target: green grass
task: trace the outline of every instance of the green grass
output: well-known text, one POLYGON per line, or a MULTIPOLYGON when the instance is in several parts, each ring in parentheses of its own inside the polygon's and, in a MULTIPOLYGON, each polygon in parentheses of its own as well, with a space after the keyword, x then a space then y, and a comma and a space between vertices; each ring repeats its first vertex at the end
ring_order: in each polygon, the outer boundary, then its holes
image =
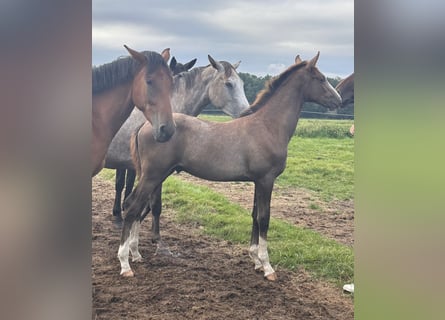
POLYGON ((349 199, 353 199, 354 191, 354 139, 309 138, 293 137, 289 142, 287 163, 285 171, 278 177, 277 184, 297 188, 303 188, 308 190, 318 197, 325 201, 336 199, 344 200, 349 199))
MULTIPOLYGON (((351 248, 341 245, 332 240, 328 240, 312 230, 303 229, 277 219, 271 218, 268 236, 268 243, 270 259, 273 266, 280 266, 292 270, 303 267, 317 278, 324 279, 339 285, 353 281, 353 254, 351 248)), ((166 207, 171 207, 175 211, 177 222, 201 226, 205 234, 230 241, 238 244, 249 245, 251 228, 252 221, 250 212, 229 201, 223 196, 206 187, 198 186, 184 182, 171 175, 164 184, 163 200, 166 207)))

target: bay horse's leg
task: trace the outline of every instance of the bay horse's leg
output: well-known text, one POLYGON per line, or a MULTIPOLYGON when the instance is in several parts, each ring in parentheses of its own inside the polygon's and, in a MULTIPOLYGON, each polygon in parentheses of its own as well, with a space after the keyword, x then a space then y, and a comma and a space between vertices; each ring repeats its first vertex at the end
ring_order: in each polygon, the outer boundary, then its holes
POLYGON ((115 186, 115 199, 113 209, 113 217, 115 218, 116 222, 120 222, 122 221, 121 208, 121 197, 125 182, 125 174, 126 170, 124 169, 116 169, 115 186))
POLYGON ((257 199, 257 195, 256 188, 255 188, 252 213, 252 226, 251 239, 249 251, 249 255, 252 259, 254 261, 255 267, 255 271, 265 271, 263 270, 262 269, 262 264, 258 256, 258 252, 259 230, 258 222, 257 218, 258 214, 257 199))
POLYGON ((267 234, 269 225, 270 215, 270 205, 271 197, 273 186, 273 181, 265 180, 255 182, 255 189, 257 205, 257 224, 259 229, 258 246, 258 257, 263 267, 264 275, 268 280, 275 281, 277 278, 276 274, 274 270, 270 264, 269 257, 267 249, 267 234))

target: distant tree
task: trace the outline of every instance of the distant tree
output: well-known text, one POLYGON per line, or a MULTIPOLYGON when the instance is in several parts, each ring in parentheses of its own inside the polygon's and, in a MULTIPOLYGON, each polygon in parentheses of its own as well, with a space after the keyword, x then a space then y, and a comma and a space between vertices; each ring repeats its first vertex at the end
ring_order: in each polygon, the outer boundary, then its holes
MULTIPOLYGON (((265 83, 273 77, 271 75, 267 75, 263 77, 259 77, 252 74, 239 72, 239 77, 244 81, 244 90, 248 101, 251 105, 255 101, 257 94, 265 87, 265 83)), ((302 110, 302 118, 332 118, 332 112, 328 112, 328 110, 320 105, 313 103, 304 103, 302 110)), ((334 113, 353 115, 353 103, 351 105, 341 109, 334 113)), ((334 88, 342 79, 338 77, 332 78, 326 78, 331 84, 334 88)), ((205 108, 205 111, 214 112, 221 112, 214 107, 211 104, 205 108)))

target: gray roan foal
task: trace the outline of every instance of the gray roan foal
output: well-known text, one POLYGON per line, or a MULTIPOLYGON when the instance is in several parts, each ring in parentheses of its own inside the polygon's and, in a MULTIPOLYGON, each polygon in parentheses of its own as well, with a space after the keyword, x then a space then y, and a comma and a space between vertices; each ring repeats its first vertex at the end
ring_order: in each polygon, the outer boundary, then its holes
MULTIPOLYGON (((186 72, 181 72, 173 77, 173 89, 171 99, 172 111, 193 116, 197 116, 210 103, 232 117, 237 117, 248 108, 249 104, 245 95, 243 82, 235 70, 239 66, 239 62, 233 65, 225 61, 216 61, 209 55, 210 66, 198 67, 186 72)), ((135 177, 135 173, 130 151, 130 142, 131 134, 143 124, 146 120, 142 113, 135 109, 116 135, 110 145, 105 162, 105 168, 116 169, 116 192, 113 210, 114 221, 118 224, 122 222, 121 209, 121 196, 125 179, 126 183, 125 198, 129 195, 133 187, 135 177), (126 179, 124 170, 128 170, 126 179)), ((176 59, 170 63, 170 68, 179 68, 176 59)), ((191 66, 189 62, 186 67, 191 66)))
POLYGON ((134 276, 128 260, 131 252, 133 262, 143 260, 138 250, 138 243, 141 214, 147 205, 152 211, 152 240, 163 248, 159 231, 159 220, 161 209, 162 182, 175 170, 182 170, 204 179, 218 181, 253 181, 255 186, 252 216, 253 220, 249 253, 253 260, 256 270, 262 270, 267 279, 273 281, 278 278, 270 263, 267 248, 267 233, 269 225, 271 195, 275 179, 285 170, 288 144, 295 131, 303 103, 308 102, 315 102, 330 109, 339 108, 342 102, 341 97, 317 68, 318 53, 312 60, 302 62, 298 55, 294 64, 273 79, 259 95, 251 107, 239 118, 223 123, 210 122, 180 114, 173 114, 177 132, 167 143, 158 143, 153 139, 152 126, 146 122, 132 139, 132 152, 140 182, 127 199, 125 205, 126 210, 118 254, 121 266, 121 276, 134 276))

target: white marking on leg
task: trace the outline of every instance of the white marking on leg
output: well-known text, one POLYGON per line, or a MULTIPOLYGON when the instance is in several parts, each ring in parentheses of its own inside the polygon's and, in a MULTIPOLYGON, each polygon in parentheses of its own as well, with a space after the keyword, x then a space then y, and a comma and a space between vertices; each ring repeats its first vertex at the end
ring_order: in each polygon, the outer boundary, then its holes
POLYGON ((259 238, 258 253, 259 260, 261 261, 264 271, 264 276, 266 277, 271 274, 276 273, 270 264, 267 248, 267 240, 266 240, 260 236, 259 238))
POLYGON ((118 255, 118 257, 120 261, 121 266, 121 270, 120 274, 122 275, 123 274, 131 271, 131 267, 130 267, 128 259, 129 259, 129 237, 124 243, 119 246, 118 255))
POLYGON ((130 254, 131 252, 132 258, 132 262, 139 262, 143 260, 141 255, 139 251, 138 250, 138 242, 140 226, 140 221, 135 221, 130 231, 129 244, 130 254))
POLYGON ((258 256, 258 245, 251 245, 249 249, 249 255, 252 259, 255 265, 255 270, 259 270, 262 268, 262 264, 258 256))

